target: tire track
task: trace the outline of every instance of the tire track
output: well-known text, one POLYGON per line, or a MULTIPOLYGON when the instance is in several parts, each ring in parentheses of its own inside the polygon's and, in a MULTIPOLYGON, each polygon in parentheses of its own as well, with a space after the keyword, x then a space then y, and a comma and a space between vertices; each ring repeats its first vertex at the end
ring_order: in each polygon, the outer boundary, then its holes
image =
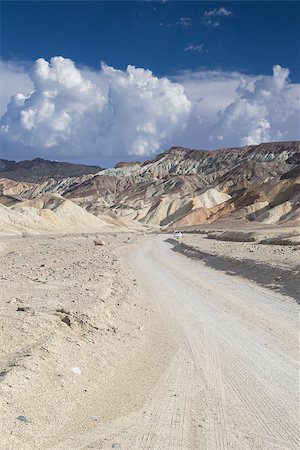
POLYGON ((164 237, 157 237, 131 253, 129 260, 142 291, 153 300, 153 304, 159 311, 177 345, 177 352, 169 366, 161 375, 142 409, 99 428, 82 441, 95 447, 68 447, 106 449, 104 437, 112 437, 127 450, 288 450, 296 450, 299 446, 297 406, 298 400, 296 347, 293 340, 296 333, 296 305, 288 301, 283 301, 282 296, 246 282, 209 268, 170 251, 170 246, 164 242, 164 237))
POLYGON ((140 432, 139 449, 148 450, 160 449, 162 444, 164 449, 185 449, 189 425, 184 414, 192 398, 191 392, 192 382, 192 371, 187 363, 185 365, 186 357, 186 353, 180 349, 166 373, 162 377, 153 393, 153 397, 149 404, 145 410, 146 415, 149 419, 148 423, 144 429, 140 432), (182 378, 182 370, 184 366, 185 372, 185 379, 182 378))

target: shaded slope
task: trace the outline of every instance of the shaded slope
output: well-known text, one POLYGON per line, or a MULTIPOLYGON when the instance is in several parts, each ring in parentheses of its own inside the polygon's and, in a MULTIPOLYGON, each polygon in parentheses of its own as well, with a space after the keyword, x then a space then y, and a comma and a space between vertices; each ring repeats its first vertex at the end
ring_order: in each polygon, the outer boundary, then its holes
POLYGON ((80 176, 86 174, 93 174, 98 172, 103 169, 98 166, 88 166, 80 164, 74 164, 67 162, 50 161, 39 158, 37 158, 32 161, 28 160, 17 162, 0 159, 0 176, 17 181, 23 181, 37 183, 45 181, 51 178, 58 180, 68 177, 80 176))
POLYGON ((153 227, 182 226, 189 226, 220 221, 229 218, 236 220, 259 221, 271 224, 290 220, 297 221, 299 183, 297 179, 300 150, 299 142, 292 141, 263 144, 230 149, 222 149, 212 152, 173 147, 168 151, 142 164, 121 163, 112 169, 107 169, 97 173, 55 180, 51 178, 22 191, 22 198, 32 199, 51 193, 59 194, 99 217, 106 212, 111 217, 118 217, 123 220, 153 227))

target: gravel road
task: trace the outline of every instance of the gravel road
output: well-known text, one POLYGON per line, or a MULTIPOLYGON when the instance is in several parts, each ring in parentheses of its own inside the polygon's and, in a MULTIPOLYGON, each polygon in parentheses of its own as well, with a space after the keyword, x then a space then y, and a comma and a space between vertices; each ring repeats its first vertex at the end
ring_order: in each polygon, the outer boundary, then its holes
MULTIPOLYGON (((273 292, 241 278, 220 272, 172 251, 172 244, 166 241, 166 236, 159 236, 145 242, 125 256, 143 294, 159 311, 175 343, 175 351, 166 369, 160 374, 154 388, 145 394, 143 406, 127 415, 117 417, 68 443, 74 448, 119 448, 131 450, 271 449, 299 449, 298 406, 298 390, 297 305, 294 300, 273 292)), ((136 379, 137 388, 141 380, 136 379)), ((158 348, 153 347, 152 351, 157 352, 158 348)))

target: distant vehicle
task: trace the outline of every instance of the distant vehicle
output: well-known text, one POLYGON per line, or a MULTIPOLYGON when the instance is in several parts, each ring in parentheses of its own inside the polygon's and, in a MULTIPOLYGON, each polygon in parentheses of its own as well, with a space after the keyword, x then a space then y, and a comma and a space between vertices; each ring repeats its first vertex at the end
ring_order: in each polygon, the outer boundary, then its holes
POLYGON ((175 238, 181 238, 183 235, 181 231, 176 231, 175 229, 173 236, 175 238))

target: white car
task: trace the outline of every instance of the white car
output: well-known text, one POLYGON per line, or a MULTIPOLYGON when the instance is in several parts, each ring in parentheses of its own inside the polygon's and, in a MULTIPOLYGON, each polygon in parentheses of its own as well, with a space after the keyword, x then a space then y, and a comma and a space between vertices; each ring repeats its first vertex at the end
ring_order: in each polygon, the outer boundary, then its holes
POLYGON ((181 238, 183 235, 181 231, 174 231, 173 237, 176 238, 181 238))

